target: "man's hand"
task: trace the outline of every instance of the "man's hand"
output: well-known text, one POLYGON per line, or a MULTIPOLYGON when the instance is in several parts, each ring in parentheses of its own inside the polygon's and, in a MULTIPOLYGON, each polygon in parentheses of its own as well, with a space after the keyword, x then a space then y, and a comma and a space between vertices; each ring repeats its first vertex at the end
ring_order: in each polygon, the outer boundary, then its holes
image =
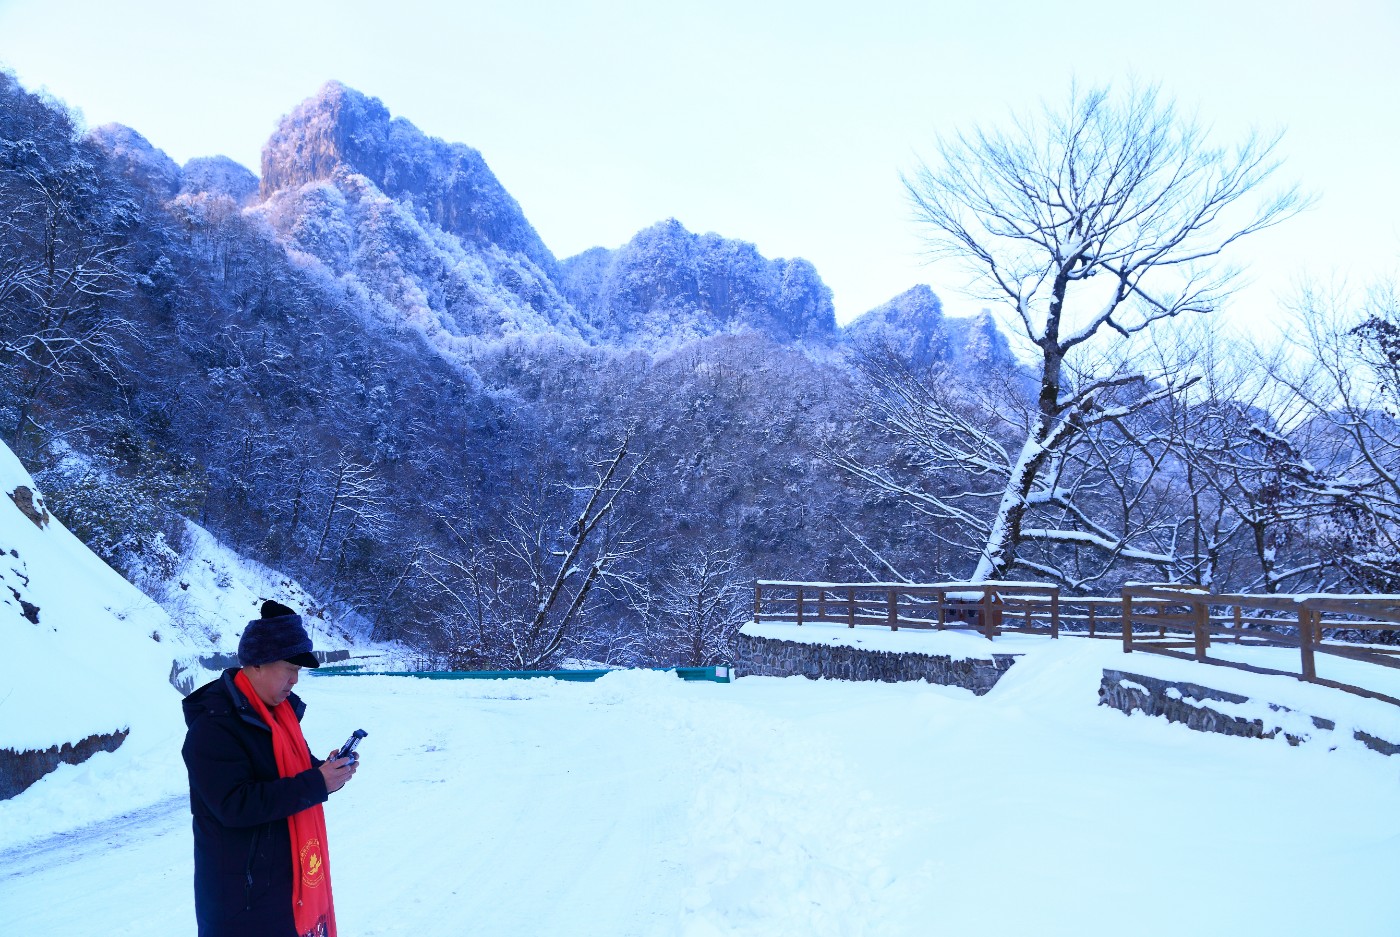
POLYGON ((358 756, 341 758, 337 757, 338 749, 334 749, 330 754, 325 762, 320 766, 320 770, 324 777, 328 794, 338 791, 353 777, 358 765, 358 756))

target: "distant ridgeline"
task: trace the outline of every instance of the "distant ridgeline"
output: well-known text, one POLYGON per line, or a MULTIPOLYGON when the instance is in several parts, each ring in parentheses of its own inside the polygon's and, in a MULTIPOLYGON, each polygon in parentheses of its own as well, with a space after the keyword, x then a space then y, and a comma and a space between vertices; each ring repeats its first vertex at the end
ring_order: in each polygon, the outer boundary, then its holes
MULTIPOLYGON (((923 577, 961 571, 964 559, 887 499, 872 498, 832 469, 822 452, 891 445, 860 423, 857 362, 862 354, 896 355, 914 368, 946 369, 968 382, 1021 370, 990 318, 947 319, 934 292, 920 285, 843 327, 837 326, 830 291, 807 260, 764 258, 753 245, 659 221, 622 246, 556 259, 476 149, 429 137, 376 100, 333 81, 288 113, 264 147, 260 177, 223 156, 176 164, 132 129, 111 124, 82 134, 65 111, 0 76, 0 209, 19 226, 5 259, 38 264, 50 231, 58 268, 93 281, 49 301, 65 309, 82 349, 51 368, 22 356, 0 371, 0 434, 28 464, 63 519, 109 562, 138 581, 170 565, 157 533, 177 549, 179 514, 196 520, 229 544, 325 592, 383 637, 407 636, 408 623, 451 620, 459 598, 433 559, 477 553, 511 583, 529 575, 499 531, 548 527, 566 538, 579 508, 566 484, 589 478, 625 431, 646 462, 607 528, 630 537, 617 555, 631 588, 599 591, 588 601, 585 632, 570 635, 576 657, 620 656, 619 662, 690 663, 679 639, 644 624, 658 609, 642 599, 676 586, 677 557, 722 552, 732 575, 860 576, 874 555, 923 577)), ((0 349, 33 340, 47 312, 0 290, 0 349)), ((485 647, 479 663, 502 665, 485 647)))
POLYGON ((721 334, 758 332, 778 341, 812 340, 826 342, 879 334, 914 352, 919 363, 955 360, 983 366, 1012 366, 1015 360, 989 316, 966 320, 944 318, 938 298, 926 286, 918 286, 842 329, 837 327, 830 291, 806 260, 769 260, 747 242, 691 233, 674 219, 658 222, 615 251, 596 247, 561 262, 554 257, 476 149, 426 136, 404 117, 393 118, 380 101, 332 81, 288 114, 264 147, 261 179, 224 157, 198 158, 180 168, 130 128, 110 124, 92 132, 118 159, 133 181, 165 197, 193 202, 227 198, 240 207, 252 206, 287 249, 363 286, 374 298, 426 333, 477 339, 545 332, 594 344, 662 348, 721 334))

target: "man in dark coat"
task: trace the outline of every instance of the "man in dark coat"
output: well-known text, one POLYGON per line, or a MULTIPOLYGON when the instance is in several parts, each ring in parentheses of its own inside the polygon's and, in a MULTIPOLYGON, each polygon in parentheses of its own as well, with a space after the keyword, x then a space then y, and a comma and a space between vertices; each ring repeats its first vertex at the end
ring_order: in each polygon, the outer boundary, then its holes
MULTIPOLYGON (((294 865, 287 817, 321 804, 353 776, 358 762, 355 757, 322 761, 309 753, 311 767, 291 777, 280 777, 270 728, 236 682, 238 667, 194 691, 182 704, 188 729, 182 752, 189 773, 194 840, 196 913, 199 937, 296 937, 293 910, 294 865)), ((292 691, 302 667, 319 667, 299 615, 277 602, 265 602, 259 619, 250 622, 239 643, 239 658, 245 676, 266 708, 288 701, 299 723, 306 707, 292 691)))

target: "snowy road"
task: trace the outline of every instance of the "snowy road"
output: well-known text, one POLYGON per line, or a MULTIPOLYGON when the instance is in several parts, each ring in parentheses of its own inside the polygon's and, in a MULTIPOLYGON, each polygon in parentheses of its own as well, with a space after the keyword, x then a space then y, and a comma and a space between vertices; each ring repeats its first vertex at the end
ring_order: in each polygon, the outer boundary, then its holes
POLYGON ((0 853, 0 902, 7 934, 87 934, 134 935, 193 932, 192 909, 187 927, 175 931, 153 926, 149 901, 186 885, 188 863, 179 862, 190 854, 188 802, 182 797, 110 822, 0 853))
MULTIPOLYGON (((385 678, 317 678, 304 682, 307 736, 327 749, 359 725, 367 729, 363 771, 327 808, 338 913, 344 937, 430 933, 501 935, 800 935, 1394 934, 1393 883, 1400 874, 1400 818, 1383 806, 1396 798, 1400 762, 1348 746, 1335 751, 1210 736, 1096 707, 1093 662, 1071 645, 1011 674, 985 698, 946 688, 746 678, 733 685, 687 684, 663 674, 618 674, 594 684, 440 682, 385 678)), ((0 853, 0 904, 6 937, 101 934, 166 936, 193 934, 187 809, 170 798, 112 823, 0 853)))

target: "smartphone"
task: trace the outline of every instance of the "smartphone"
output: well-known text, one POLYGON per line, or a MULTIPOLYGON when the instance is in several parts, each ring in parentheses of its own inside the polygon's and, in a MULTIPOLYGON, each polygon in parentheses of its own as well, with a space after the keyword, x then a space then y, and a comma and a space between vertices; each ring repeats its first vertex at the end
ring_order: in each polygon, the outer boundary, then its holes
POLYGON ((355 751, 360 741, 367 736, 367 732, 362 729, 356 729, 346 742, 335 755, 335 758, 355 757, 355 751))

